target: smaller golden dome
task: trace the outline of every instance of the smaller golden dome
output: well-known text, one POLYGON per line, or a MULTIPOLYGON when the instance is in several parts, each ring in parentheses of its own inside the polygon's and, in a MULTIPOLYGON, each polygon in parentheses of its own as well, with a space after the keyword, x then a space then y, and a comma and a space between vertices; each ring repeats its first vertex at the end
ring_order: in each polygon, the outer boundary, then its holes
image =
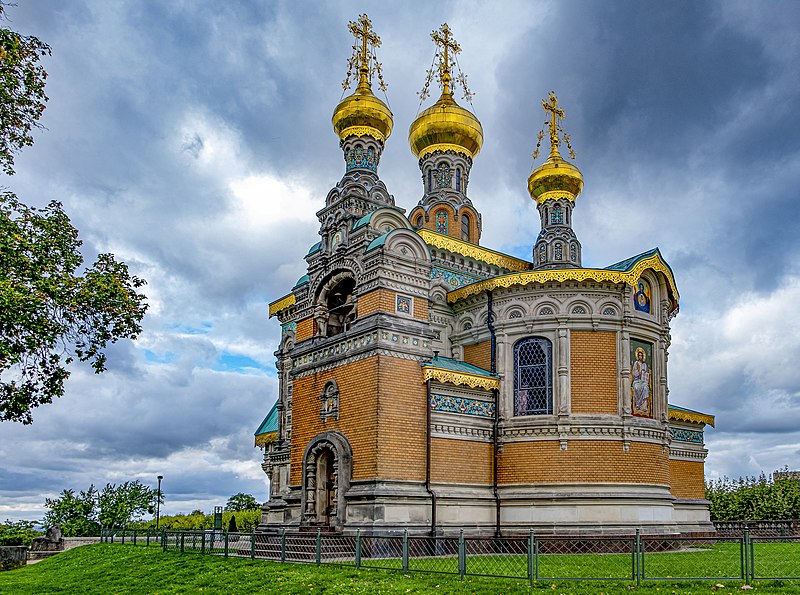
POLYGON ((421 113, 410 126, 409 133, 409 141, 410 147, 415 156, 420 159, 436 151, 444 151, 451 150, 465 155, 473 159, 478 155, 481 149, 483 140, 483 131, 479 120, 468 110, 458 105, 453 98, 452 94, 446 85, 445 91, 435 104, 421 113))
POLYGON ((534 170, 528 178, 528 190, 533 200, 540 204, 548 200, 555 200, 563 198, 574 201, 583 188, 583 176, 577 167, 564 160, 557 151, 552 151, 546 162, 534 170))
POLYGON ((382 143, 390 136, 393 126, 393 115, 387 105, 373 94, 366 76, 362 76, 355 92, 342 100, 335 109, 332 118, 332 122, 335 133, 343 140, 350 136, 371 136, 382 143))

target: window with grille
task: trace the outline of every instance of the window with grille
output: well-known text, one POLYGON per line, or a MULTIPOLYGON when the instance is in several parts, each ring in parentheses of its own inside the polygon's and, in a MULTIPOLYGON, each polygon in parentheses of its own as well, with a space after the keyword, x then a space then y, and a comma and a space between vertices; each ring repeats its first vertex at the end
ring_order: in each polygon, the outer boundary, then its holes
POLYGON ((544 338, 532 337, 519 341, 514 348, 514 405, 515 415, 539 415, 552 413, 552 346, 550 341, 544 338))

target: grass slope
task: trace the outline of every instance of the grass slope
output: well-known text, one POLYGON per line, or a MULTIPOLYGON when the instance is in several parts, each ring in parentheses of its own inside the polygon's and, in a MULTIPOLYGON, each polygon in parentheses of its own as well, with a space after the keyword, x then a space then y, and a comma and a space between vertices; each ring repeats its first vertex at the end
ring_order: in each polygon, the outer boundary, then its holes
MULTIPOLYGON (((422 594, 519 594, 523 593, 606 594, 638 591, 655 594, 685 594, 738 591, 742 583, 722 581, 725 587, 719 588, 713 583, 653 583, 637 588, 629 584, 589 582, 542 581, 532 588, 523 580, 468 578, 462 581, 452 576, 422 573, 407 575, 392 571, 280 563, 190 554, 164 553, 159 549, 108 544, 99 544, 76 548, 20 570, 0 573, 0 593, 17 595, 142 593, 161 594, 195 593, 230 594, 279 593, 284 594, 315 593, 422 594)), ((756 582, 754 593, 800 593, 800 583, 756 582)))

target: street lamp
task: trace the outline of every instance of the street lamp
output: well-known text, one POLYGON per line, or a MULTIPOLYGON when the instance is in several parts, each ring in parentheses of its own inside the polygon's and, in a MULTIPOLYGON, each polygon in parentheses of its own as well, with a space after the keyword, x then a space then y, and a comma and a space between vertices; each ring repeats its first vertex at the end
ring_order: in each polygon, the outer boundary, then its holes
POLYGON ((161 482, 163 478, 163 475, 158 475, 157 478, 158 482, 157 495, 157 499, 156 522, 156 530, 158 531, 159 527, 160 515, 160 511, 161 489, 161 482))

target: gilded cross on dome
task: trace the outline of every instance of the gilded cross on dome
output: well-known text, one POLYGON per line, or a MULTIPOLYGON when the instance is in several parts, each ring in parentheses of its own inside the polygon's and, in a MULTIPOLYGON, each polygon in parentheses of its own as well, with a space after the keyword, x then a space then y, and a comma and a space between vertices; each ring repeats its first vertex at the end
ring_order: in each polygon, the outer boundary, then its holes
MULTIPOLYGON (((551 148, 549 156, 560 155, 559 150, 560 142, 559 133, 562 133, 572 159, 575 159, 575 154, 571 146, 570 140, 570 136, 564 132, 559 122, 565 118, 565 112, 559 105, 557 96, 551 90, 547 100, 542 100, 541 104, 543 108, 549 115, 549 121, 544 122, 549 131, 550 142, 551 148)), ((538 157, 540 145, 544 135, 544 129, 539 134, 536 148, 533 156, 535 160, 538 157)))
MULTIPOLYGON (((431 37, 437 47, 434 62, 438 61, 436 69, 443 96, 452 97, 453 68, 458 69, 458 75, 454 78, 461 86, 464 98, 470 102, 473 94, 468 88, 466 75, 460 70, 455 56, 461 52, 461 47, 456 41, 448 24, 444 23, 439 30, 431 32, 431 37)), ((418 94, 422 101, 429 96, 429 88, 433 75, 434 68, 427 71, 425 86, 418 94)))
POLYGON ((357 68, 359 75, 359 86, 369 86, 371 81, 371 74, 377 73, 379 80, 379 88, 385 92, 386 86, 382 77, 381 64, 376 60, 375 49, 381 45, 380 37, 373 31, 371 22, 367 14, 361 14, 356 22, 349 22, 348 27, 356 40, 353 46, 353 53, 348 62, 348 70, 346 78, 342 85, 344 89, 349 88, 351 78, 357 68))

